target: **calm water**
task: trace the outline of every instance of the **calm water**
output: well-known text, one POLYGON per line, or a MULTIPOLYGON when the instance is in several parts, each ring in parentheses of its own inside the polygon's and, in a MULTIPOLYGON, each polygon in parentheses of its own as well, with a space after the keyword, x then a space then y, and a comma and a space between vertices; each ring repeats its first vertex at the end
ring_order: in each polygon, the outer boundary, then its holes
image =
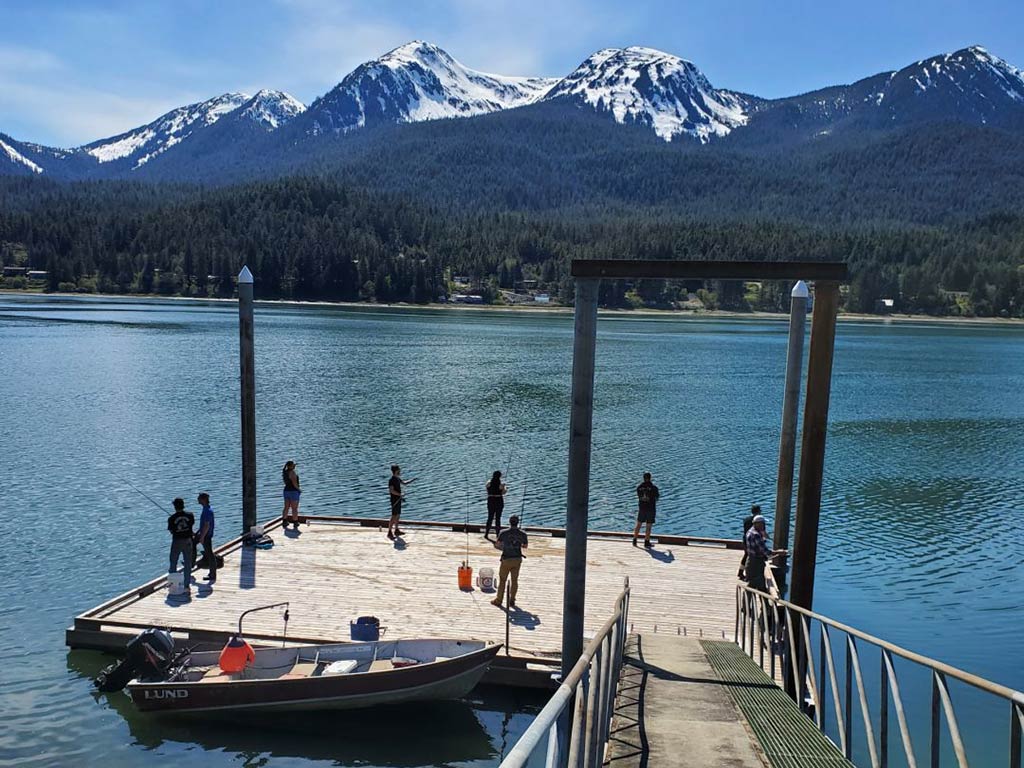
MULTIPOLYGON (((0 547, 4 599, 0 608, 0 764, 137 764, 149 754, 172 757, 177 765, 493 766, 528 723, 539 702, 492 691, 442 706, 334 719, 227 726, 165 723, 133 717, 125 698, 93 696, 88 680, 106 660, 99 654, 65 651, 62 634, 73 615, 159 572, 166 557, 165 515, 131 489, 130 482, 161 501, 207 489, 213 496, 223 536, 240 524, 237 374, 237 313, 233 305, 0 297, 0 437, 7 477, 2 497, 9 519, 0 547)), ((1024 688, 1019 507, 1024 494, 1024 328, 842 323, 838 332, 815 608, 893 641, 1018 688, 1024 688)), ((448 519, 465 515, 467 494, 511 458, 510 506, 524 503, 529 524, 558 524, 563 520, 572 318, 478 312, 260 307, 257 311, 258 457, 262 518, 278 512, 280 466, 287 457, 299 462, 305 512, 383 516, 389 463, 420 479, 409 491, 408 517, 448 519)), ((634 485, 648 468, 663 491, 658 524, 663 531, 735 537, 750 502, 772 503, 786 339, 785 322, 613 318, 599 322, 591 515, 594 527, 624 527, 631 523, 634 485)), ((1005 748, 1007 713, 978 704, 960 712, 971 743, 993 757, 1005 748)), ((927 688, 910 676, 904 695, 919 703, 927 688)))

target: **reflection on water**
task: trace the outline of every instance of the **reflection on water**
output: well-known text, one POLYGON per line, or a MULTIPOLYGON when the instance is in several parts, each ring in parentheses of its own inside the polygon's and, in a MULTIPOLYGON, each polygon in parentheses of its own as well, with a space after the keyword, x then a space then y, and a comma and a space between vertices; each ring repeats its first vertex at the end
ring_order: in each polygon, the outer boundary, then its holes
MULTIPOLYGON (((108 704, 89 699, 87 681, 67 671, 62 633, 74 614, 161 571, 166 555, 165 515, 131 489, 135 485, 159 501, 210 491, 223 536, 238 529, 240 515, 237 383, 237 308, 231 304, 1 297, 0 445, 5 446, 5 509, 17 510, 15 535, 0 537, 6 591, 0 610, 1 759, 60 765, 99 745, 115 764, 137 764, 141 749, 174 755, 175 762, 226 764, 248 759, 242 731, 220 742, 163 735, 158 746, 108 704)), ((1019 653, 1020 584, 1024 569, 1016 534, 1024 482, 1024 362, 1021 327, 843 324, 838 328, 815 606, 836 618, 1018 688, 1024 688, 1024 669, 1002 661, 1019 653)), ((419 480, 409 488, 408 516, 439 519, 484 514, 483 486, 493 469, 508 469, 510 506, 523 504, 531 524, 559 524, 564 516, 572 317, 471 312, 260 306, 256 313, 259 500, 263 518, 280 512, 280 467, 288 457, 299 462, 305 512, 381 516, 388 509, 386 483, 391 462, 419 480)), ((774 488, 787 325, 776 321, 644 319, 616 316, 599 322, 591 493, 593 528, 629 528, 641 471, 651 471, 662 491, 658 529, 704 536, 737 536, 744 511, 755 501, 770 511, 774 488)), ((470 713, 491 743, 485 758, 473 749, 472 728, 464 762, 496 765, 503 729, 498 716, 473 702, 470 713)), ((322 752, 318 759, 346 764, 403 758, 322 752)), ((307 753, 284 738, 274 749, 288 750, 297 765, 307 753)), ((411 758, 430 764, 429 748, 415 748, 411 758)))

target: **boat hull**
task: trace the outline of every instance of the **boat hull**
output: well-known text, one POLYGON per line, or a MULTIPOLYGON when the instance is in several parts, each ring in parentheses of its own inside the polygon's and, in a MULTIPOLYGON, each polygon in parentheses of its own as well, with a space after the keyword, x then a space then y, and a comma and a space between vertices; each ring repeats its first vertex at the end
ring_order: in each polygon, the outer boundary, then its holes
POLYGON ((128 685, 128 692, 137 708, 144 712, 180 713, 243 710, 257 712, 304 711, 354 709, 406 702, 458 698, 467 694, 481 679, 501 646, 493 645, 456 658, 384 671, 297 679, 251 680, 229 680, 221 682, 133 682, 128 685))

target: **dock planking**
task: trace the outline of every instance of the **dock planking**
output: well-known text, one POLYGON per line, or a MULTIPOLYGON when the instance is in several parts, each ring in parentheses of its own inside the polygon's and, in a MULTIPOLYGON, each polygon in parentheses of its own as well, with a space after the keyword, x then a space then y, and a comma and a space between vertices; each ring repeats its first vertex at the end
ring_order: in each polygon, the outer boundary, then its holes
MULTIPOLYGON (((190 641, 219 640, 236 629, 239 615, 250 608, 285 601, 291 602, 286 636, 296 642, 349 640, 349 622, 362 615, 378 616, 387 637, 467 637, 505 642, 506 612, 490 604, 494 592, 462 591, 457 587, 457 568, 467 556, 466 525, 446 523, 403 521, 404 537, 397 543, 387 540, 383 521, 309 517, 298 534, 281 528, 278 520, 266 526, 276 545, 267 551, 244 548, 237 540, 219 548, 226 560, 213 589, 195 585, 189 603, 168 595, 163 575, 77 617, 66 637, 71 647, 115 648, 140 629, 150 626, 166 626, 190 641)), ((719 639, 733 637, 738 542, 670 536, 656 537, 653 550, 631 546, 628 535, 594 532, 588 538, 585 632, 593 632, 604 622, 628 575, 631 585, 630 623, 634 632, 676 634, 719 639)), ((564 532, 560 529, 527 528, 530 543, 522 569, 516 608, 509 613, 509 655, 522 661, 558 660, 561 645, 564 532)), ((245 635, 263 641, 281 641, 285 628, 280 611, 262 611, 245 618, 245 635)), ((471 524, 468 539, 468 558, 476 576, 482 566, 498 570, 500 552, 471 524)))

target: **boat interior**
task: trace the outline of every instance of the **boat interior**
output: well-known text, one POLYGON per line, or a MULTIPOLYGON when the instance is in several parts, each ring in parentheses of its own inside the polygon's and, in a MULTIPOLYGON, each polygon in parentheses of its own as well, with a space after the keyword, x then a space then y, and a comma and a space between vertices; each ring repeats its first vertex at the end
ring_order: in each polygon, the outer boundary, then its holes
POLYGON ((303 679, 315 677, 380 672, 443 661, 480 650, 489 644, 481 640, 404 640, 267 648, 254 647, 255 662, 242 672, 225 674, 219 667, 219 650, 192 653, 185 665, 168 681, 179 682, 223 682, 245 680, 274 680, 303 679))

